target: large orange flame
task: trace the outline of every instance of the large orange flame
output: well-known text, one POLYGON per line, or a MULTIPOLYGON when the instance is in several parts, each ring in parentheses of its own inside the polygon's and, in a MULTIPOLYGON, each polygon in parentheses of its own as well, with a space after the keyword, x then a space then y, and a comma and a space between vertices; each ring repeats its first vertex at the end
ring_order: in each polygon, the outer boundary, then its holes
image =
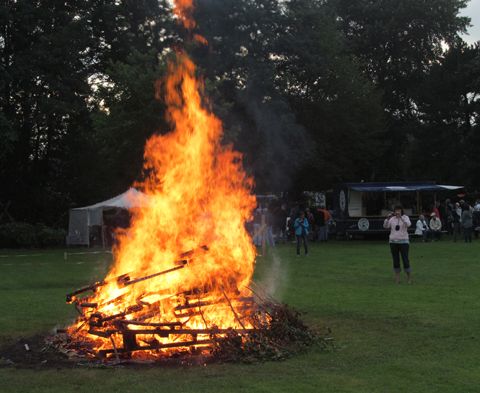
POLYGON ((252 276, 255 253, 249 236, 244 227, 255 205, 255 198, 250 193, 252 182, 244 173, 241 163, 241 155, 230 148, 221 145, 222 125, 218 118, 202 107, 199 82, 195 78, 195 66, 185 54, 179 54, 176 63, 169 66, 169 76, 166 82, 166 101, 168 105, 168 120, 175 125, 175 131, 163 136, 155 135, 147 142, 145 152, 145 169, 148 174, 143 186, 149 198, 149 206, 137 212, 131 228, 120 239, 120 246, 116 253, 116 263, 107 279, 132 271, 146 273, 169 267, 182 251, 198 248, 205 244, 210 250, 189 269, 192 274, 179 273, 180 285, 186 286, 208 284, 214 280, 225 287, 233 276, 239 287, 247 284, 252 276))
MULTIPOLYGON (((114 263, 106 278, 87 301, 96 305, 95 310, 85 311, 84 318, 69 329, 70 336, 82 339, 86 338, 94 343, 97 350, 109 348, 116 343, 121 346, 121 338, 117 335, 103 337, 91 334, 85 319, 124 314, 126 320, 147 323, 166 323, 177 322, 188 329, 229 328, 246 328, 249 322, 240 319, 242 305, 237 300, 249 295, 246 289, 251 280, 254 268, 255 250, 250 237, 244 226, 256 204, 255 197, 251 194, 252 182, 242 168, 242 157, 229 146, 222 145, 223 130, 221 122, 202 104, 203 83, 196 78, 194 64, 184 53, 178 53, 175 61, 170 63, 165 84, 165 100, 168 106, 167 117, 174 130, 165 135, 155 135, 146 142, 144 167, 146 178, 140 185, 148 197, 144 208, 134 211, 130 228, 119 234, 119 245, 114 251, 114 263), (183 314, 178 311, 186 293, 201 296, 201 312, 183 314), (155 275, 165 270, 169 273, 155 275), (181 252, 193 250, 186 255, 181 252), (151 275, 149 279, 137 280, 151 275)), ((176 10, 186 25, 191 26, 189 20, 191 1, 178 1, 176 10)), ((184 338, 170 337, 154 338, 162 343, 184 338)), ((146 342, 153 338, 146 334, 137 338, 146 342)))
MULTIPOLYGON (((177 16, 179 20, 187 30, 191 31, 197 27, 197 25, 193 17, 194 7, 193 0, 175 0, 174 3, 173 13, 177 16)), ((190 37, 195 41, 201 44, 205 45, 209 44, 205 37, 197 33, 190 37)))
POLYGON ((191 30, 196 27, 196 23, 193 17, 193 13, 194 7, 193 0, 174 0, 174 6, 173 11, 175 15, 179 18, 186 29, 191 30))

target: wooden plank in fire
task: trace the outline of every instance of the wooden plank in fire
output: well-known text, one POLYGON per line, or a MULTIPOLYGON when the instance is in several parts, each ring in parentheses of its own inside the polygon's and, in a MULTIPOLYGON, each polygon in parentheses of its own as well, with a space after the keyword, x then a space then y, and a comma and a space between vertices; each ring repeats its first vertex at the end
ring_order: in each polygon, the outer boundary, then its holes
POLYGON ((70 304, 74 301, 75 301, 77 295, 81 294, 88 291, 94 291, 100 286, 105 285, 105 281, 100 281, 85 287, 83 287, 72 292, 67 294, 66 297, 66 302, 70 304))
POLYGON ((105 338, 110 338, 111 335, 119 332, 118 331, 118 330, 109 329, 104 331, 95 329, 89 329, 88 333, 92 335, 94 335, 105 338))
MULTIPOLYGON (((183 305, 178 305, 173 309, 179 311, 189 309, 214 305, 221 303, 224 303, 230 307, 230 304, 226 303, 222 300, 216 301, 205 301, 198 297, 196 302, 189 302, 187 299, 187 303, 183 305)), ((240 303, 239 307, 245 307, 247 303, 253 303, 253 297, 239 297, 241 298, 232 299, 232 302, 235 306, 238 303, 240 303)))
POLYGON ((198 248, 187 251, 180 254, 180 260, 173 262, 176 266, 168 271, 161 272, 145 277, 137 279, 131 280, 129 273, 120 275, 109 281, 103 280, 81 288, 74 291, 66 295, 66 302, 70 304, 76 300, 77 295, 81 294, 85 292, 91 291, 95 292, 99 287, 104 286, 110 282, 115 281, 120 285, 131 285, 137 282, 141 281, 182 268, 189 262, 188 258, 190 258, 194 255, 200 250, 204 251, 208 251, 208 246, 203 245, 198 248))
POLYGON ((198 288, 194 288, 176 294, 177 297, 183 296, 187 298, 193 297, 192 298, 196 299, 201 296, 207 295, 209 291, 209 289, 205 287, 206 288, 202 288, 196 287, 198 288))
POLYGON ((126 286, 130 285, 156 277, 162 275, 184 268, 188 264, 192 257, 200 251, 205 252, 209 250, 208 246, 204 245, 201 247, 184 252, 179 255, 180 259, 174 262, 175 267, 159 272, 151 274, 150 275, 134 279, 131 279, 129 276, 122 280, 119 284, 126 286))
POLYGON ((139 282, 140 282, 151 279, 158 276, 170 273, 177 270, 182 269, 187 265, 188 261, 184 260, 182 265, 176 266, 172 268, 159 272, 151 274, 150 275, 134 279, 130 279, 126 280, 121 283, 122 286, 127 286, 135 284, 139 282))
POLYGON ((110 315, 106 315, 99 313, 95 313, 90 316, 89 321, 90 326, 100 327, 106 322, 108 322, 118 318, 122 318, 128 315, 142 310, 144 306, 140 305, 134 305, 129 307, 124 311, 116 314, 110 315))
POLYGON ((178 313, 174 313, 175 317, 178 318, 189 318, 195 316, 202 316, 202 312, 200 311, 188 311, 190 312, 178 313))
POLYGON ((161 329, 128 329, 121 332, 122 334, 126 333, 136 335, 158 335, 163 337, 167 337, 171 335, 190 335, 194 336, 201 335, 221 335, 229 333, 245 334, 252 333, 258 331, 258 329, 247 329, 249 328, 241 329, 161 329))
POLYGON ((183 305, 179 305, 174 308, 174 310, 180 311, 183 310, 195 308, 200 307, 208 306, 213 305, 218 303, 219 302, 205 301, 198 301, 194 303, 187 303, 183 305))
POLYGON ((118 323, 128 325, 148 326, 157 327, 168 327, 172 328, 177 327, 181 327, 183 324, 180 322, 147 322, 136 320, 119 320, 118 323))
POLYGON ((191 336, 195 338, 199 335, 211 335, 209 336, 223 335, 228 333, 247 334, 257 331, 255 328, 247 329, 169 329, 161 329, 158 327, 153 329, 121 329, 123 330, 109 329, 105 330, 91 329, 87 332, 90 334, 105 338, 109 338, 114 334, 119 333, 130 342, 130 345, 137 345, 136 342, 135 336, 140 335, 155 335, 166 338, 172 335, 179 336, 191 336))
POLYGON ((207 245, 203 245, 195 249, 194 249, 184 252, 181 255, 180 253, 180 258, 185 258, 193 256, 195 253, 202 250, 203 251, 209 251, 209 247, 207 245))
POLYGON ((79 307, 84 308, 96 308, 98 307, 98 303, 85 302, 83 303, 78 303, 79 307))
POLYGON ((147 346, 139 346, 137 345, 127 349, 128 348, 107 349, 98 351, 97 355, 101 358, 105 358, 108 354, 112 354, 116 351, 120 354, 126 354, 137 351, 154 350, 164 349, 171 348, 190 347, 195 346, 202 346, 214 343, 216 341, 212 339, 208 339, 206 340, 195 340, 183 342, 178 342, 162 344, 158 344, 147 346))

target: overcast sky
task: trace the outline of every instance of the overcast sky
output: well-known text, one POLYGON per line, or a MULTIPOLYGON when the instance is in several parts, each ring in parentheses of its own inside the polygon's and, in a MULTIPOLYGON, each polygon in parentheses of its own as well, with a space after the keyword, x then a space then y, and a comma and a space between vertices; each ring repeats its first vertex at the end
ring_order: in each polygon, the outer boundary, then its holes
POLYGON ((473 43, 480 40, 480 0, 470 0, 468 7, 462 11, 462 14, 471 18, 471 23, 473 26, 468 29, 469 35, 466 35, 462 38, 469 43, 473 43))

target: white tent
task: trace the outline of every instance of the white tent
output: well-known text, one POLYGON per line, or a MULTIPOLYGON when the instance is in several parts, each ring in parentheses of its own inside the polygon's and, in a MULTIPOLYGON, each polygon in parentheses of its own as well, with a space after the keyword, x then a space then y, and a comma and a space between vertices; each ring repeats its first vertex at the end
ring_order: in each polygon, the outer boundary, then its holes
POLYGON ((141 192, 131 187, 129 190, 117 196, 102 202, 97 203, 89 206, 78 208, 70 209, 69 216, 69 229, 66 241, 67 245, 90 245, 90 230, 92 226, 99 226, 103 228, 103 214, 104 210, 113 209, 123 209, 127 210, 132 208, 143 207, 148 203, 148 197, 141 192))

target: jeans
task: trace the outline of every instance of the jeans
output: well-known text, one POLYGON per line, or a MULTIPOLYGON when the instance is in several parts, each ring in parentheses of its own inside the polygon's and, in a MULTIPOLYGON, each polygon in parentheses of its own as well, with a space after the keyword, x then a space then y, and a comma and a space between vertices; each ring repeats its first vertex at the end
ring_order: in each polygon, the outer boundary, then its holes
POLYGON ((321 241, 328 241, 328 226, 326 225, 319 227, 318 236, 318 240, 321 241))
POLYGON ((254 231, 253 229, 254 234, 253 237, 253 241, 256 246, 261 246, 262 244, 262 238, 260 232, 261 225, 256 223, 254 223, 253 226, 254 231))
POLYGON ((266 241, 267 245, 271 247, 275 247, 275 242, 273 234, 272 226, 268 226, 266 232, 266 241))
POLYGON ((300 251, 301 241, 303 241, 303 242, 305 253, 306 256, 308 253, 308 247, 307 236, 305 235, 296 235, 297 243, 297 255, 300 255, 300 251))
POLYGON ((390 247, 393 261, 393 265, 394 271, 398 273, 401 271, 400 262, 400 254, 402 259, 404 271, 409 273, 411 270, 408 254, 409 252, 409 244, 397 243, 390 243, 390 247))

